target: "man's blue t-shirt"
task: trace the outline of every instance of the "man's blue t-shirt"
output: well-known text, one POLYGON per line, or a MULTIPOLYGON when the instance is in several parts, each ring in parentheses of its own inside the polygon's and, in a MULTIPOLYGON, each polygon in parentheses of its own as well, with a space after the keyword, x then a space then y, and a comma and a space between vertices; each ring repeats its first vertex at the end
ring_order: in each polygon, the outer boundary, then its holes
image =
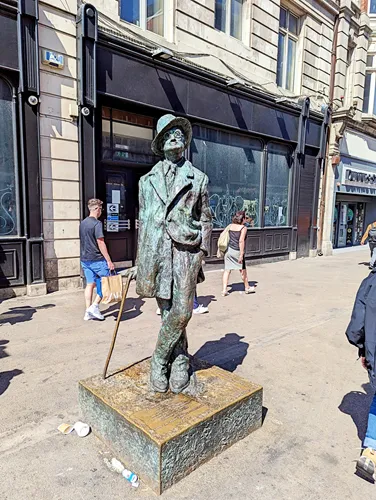
POLYGON ((99 249, 97 242, 97 238, 104 238, 103 229, 102 223, 94 217, 89 216, 81 222, 79 231, 80 237, 80 257, 81 261, 96 261, 105 260, 99 249))

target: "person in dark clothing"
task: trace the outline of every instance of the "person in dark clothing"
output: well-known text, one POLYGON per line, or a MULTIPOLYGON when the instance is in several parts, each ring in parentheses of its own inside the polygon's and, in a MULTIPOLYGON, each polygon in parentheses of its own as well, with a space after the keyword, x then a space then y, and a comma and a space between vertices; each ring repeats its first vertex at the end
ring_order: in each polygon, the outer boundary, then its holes
MULTIPOLYGON (((368 372, 371 386, 376 393, 376 269, 373 269, 367 278, 364 279, 357 293, 353 309, 351 320, 346 331, 346 335, 350 343, 358 348, 359 355, 362 365, 368 372)), ((363 451, 356 464, 357 471, 360 475, 368 480, 374 481, 376 469, 376 394, 375 395, 370 408, 366 436, 363 443, 363 451)))
POLYGON ((376 250, 375 252, 376 244, 376 222, 372 222, 374 223, 368 225, 366 230, 361 240, 361 245, 364 245, 367 239, 368 239, 371 257, 369 268, 372 270, 376 262, 376 250))
POLYGON ((109 275, 110 270, 114 270, 114 266, 108 253, 104 238, 102 223, 98 219, 101 215, 103 201, 96 199, 92 199, 88 201, 88 207, 90 215, 83 220, 80 225, 80 255, 81 265, 85 275, 86 281, 85 295, 86 309, 84 320, 87 321, 95 318, 103 321, 104 317, 99 310, 99 304, 102 298, 101 278, 109 275), (96 285, 97 296, 92 304, 92 293, 96 285))

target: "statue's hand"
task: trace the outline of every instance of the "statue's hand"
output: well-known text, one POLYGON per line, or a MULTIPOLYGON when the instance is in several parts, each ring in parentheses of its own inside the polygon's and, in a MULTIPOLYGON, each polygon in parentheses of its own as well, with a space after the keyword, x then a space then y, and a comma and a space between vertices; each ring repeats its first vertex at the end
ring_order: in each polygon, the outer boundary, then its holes
POLYGON ((137 277, 137 266, 135 266, 128 269, 121 271, 118 273, 126 278, 128 278, 131 280, 135 280, 137 277))

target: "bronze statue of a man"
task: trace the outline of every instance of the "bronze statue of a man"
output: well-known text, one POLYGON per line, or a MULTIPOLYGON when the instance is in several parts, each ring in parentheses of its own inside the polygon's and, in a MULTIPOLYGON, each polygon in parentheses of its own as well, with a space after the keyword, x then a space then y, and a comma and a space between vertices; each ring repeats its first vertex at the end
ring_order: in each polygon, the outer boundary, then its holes
POLYGON ((139 228, 137 266, 127 273, 136 279, 136 292, 143 297, 156 297, 161 313, 162 323, 155 350, 152 357, 150 380, 152 389, 158 392, 166 392, 169 386, 174 393, 179 393, 187 387, 190 381, 186 329, 192 313, 194 295, 197 282, 204 281, 201 266, 203 257, 208 254, 212 225, 207 191, 208 177, 183 157, 183 152, 190 144, 192 137, 191 123, 186 119, 167 114, 160 118, 157 124, 157 134, 152 144, 152 152, 165 157, 151 171, 140 179, 139 188, 139 228))

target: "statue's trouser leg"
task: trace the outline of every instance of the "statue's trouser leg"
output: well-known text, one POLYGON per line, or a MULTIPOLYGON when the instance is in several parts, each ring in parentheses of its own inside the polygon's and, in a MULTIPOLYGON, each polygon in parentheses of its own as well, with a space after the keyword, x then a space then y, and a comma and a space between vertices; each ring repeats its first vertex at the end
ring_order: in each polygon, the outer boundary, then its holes
POLYGON ((162 323, 152 361, 152 370, 157 371, 159 366, 163 371, 168 364, 176 359, 188 367, 187 346, 187 342, 185 329, 192 315, 193 301, 197 278, 198 273, 201 266, 202 258, 202 251, 192 251, 184 250, 173 247, 173 277, 172 296, 171 300, 165 300, 157 298, 158 304, 161 309, 162 317, 162 323))

